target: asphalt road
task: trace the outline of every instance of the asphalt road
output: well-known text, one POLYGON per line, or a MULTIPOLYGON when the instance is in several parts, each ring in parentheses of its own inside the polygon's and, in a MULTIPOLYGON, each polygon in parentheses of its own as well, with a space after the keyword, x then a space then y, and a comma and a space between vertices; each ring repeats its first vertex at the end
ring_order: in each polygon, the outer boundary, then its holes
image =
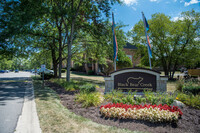
POLYGON ((15 131, 17 124, 18 119, 22 112, 22 109, 24 101, 24 96, 26 87, 30 87, 30 85, 28 82, 29 79, 30 81, 30 75, 32 75, 28 72, 21 72, 17 73, 12 72, 8 73, 0 73, 0 133, 12 133, 15 131))

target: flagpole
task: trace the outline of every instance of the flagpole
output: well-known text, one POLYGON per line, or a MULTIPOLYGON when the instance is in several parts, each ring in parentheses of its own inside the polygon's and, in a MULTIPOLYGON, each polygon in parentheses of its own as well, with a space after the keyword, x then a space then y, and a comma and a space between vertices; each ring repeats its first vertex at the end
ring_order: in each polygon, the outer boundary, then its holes
MULTIPOLYGON (((147 33, 146 29, 146 25, 144 15, 142 11, 143 21, 145 29, 145 33, 147 44, 148 45, 147 33)), ((150 52, 148 46, 147 47, 148 51, 149 61, 150 69, 152 69, 151 65, 150 52)))
POLYGON ((116 71, 116 59, 114 59, 114 71, 116 71))

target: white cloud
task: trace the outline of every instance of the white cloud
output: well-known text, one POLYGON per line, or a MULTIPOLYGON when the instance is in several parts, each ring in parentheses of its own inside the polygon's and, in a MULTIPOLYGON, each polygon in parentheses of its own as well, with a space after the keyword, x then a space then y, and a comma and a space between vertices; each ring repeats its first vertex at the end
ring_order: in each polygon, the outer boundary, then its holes
POLYGON ((134 7, 131 7, 134 11, 138 10, 134 7))
POLYGON ((177 0, 174 0, 175 3, 177 0))
POLYGON ((137 1, 139 0, 123 0, 124 3, 129 6, 135 4, 137 4, 137 1))
POLYGON ((172 20, 173 21, 183 20, 185 18, 181 17, 173 17, 172 20))
POLYGON ((160 0, 150 0, 150 2, 154 2, 159 3, 162 1, 160 0))
POLYGON ((192 0, 189 2, 185 2, 184 6, 188 6, 192 4, 196 4, 200 2, 200 1, 196 0, 192 0))
POLYGON ((150 2, 156 2, 158 0, 150 0, 150 2))

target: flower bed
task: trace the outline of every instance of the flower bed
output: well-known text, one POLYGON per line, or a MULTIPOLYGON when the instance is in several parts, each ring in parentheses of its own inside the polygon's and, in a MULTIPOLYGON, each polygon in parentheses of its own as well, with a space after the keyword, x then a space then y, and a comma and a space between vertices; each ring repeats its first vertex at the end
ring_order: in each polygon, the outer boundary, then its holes
POLYGON ((131 119, 146 120, 152 122, 177 122, 179 117, 181 117, 183 113, 181 111, 178 107, 174 106, 173 107, 166 105, 147 105, 145 104, 144 106, 140 105, 129 105, 121 103, 113 104, 109 103, 111 104, 104 105, 100 107, 100 111, 102 115, 103 115, 106 117, 110 117, 124 119, 131 119))

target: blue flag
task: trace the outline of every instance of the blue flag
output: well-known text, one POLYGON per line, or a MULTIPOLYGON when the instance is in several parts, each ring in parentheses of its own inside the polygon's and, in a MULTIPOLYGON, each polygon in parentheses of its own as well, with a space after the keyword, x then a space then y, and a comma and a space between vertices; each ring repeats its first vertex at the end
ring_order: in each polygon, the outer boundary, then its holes
POLYGON ((117 57, 118 52, 118 48, 117 39, 115 35, 115 24, 114 19, 114 15, 112 12, 112 25, 113 39, 113 43, 114 55, 113 56, 114 60, 118 60, 117 57))
POLYGON ((149 29, 149 25, 145 17, 144 17, 146 28, 147 32, 149 29))
POLYGON ((148 51, 150 59, 151 57, 152 59, 151 43, 150 45, 149 37, 147 32, 149 29, 149 25, 143 13, 142 12, 143 18, 143 20, 145 28, 145 32, 147 43, 148 51))

